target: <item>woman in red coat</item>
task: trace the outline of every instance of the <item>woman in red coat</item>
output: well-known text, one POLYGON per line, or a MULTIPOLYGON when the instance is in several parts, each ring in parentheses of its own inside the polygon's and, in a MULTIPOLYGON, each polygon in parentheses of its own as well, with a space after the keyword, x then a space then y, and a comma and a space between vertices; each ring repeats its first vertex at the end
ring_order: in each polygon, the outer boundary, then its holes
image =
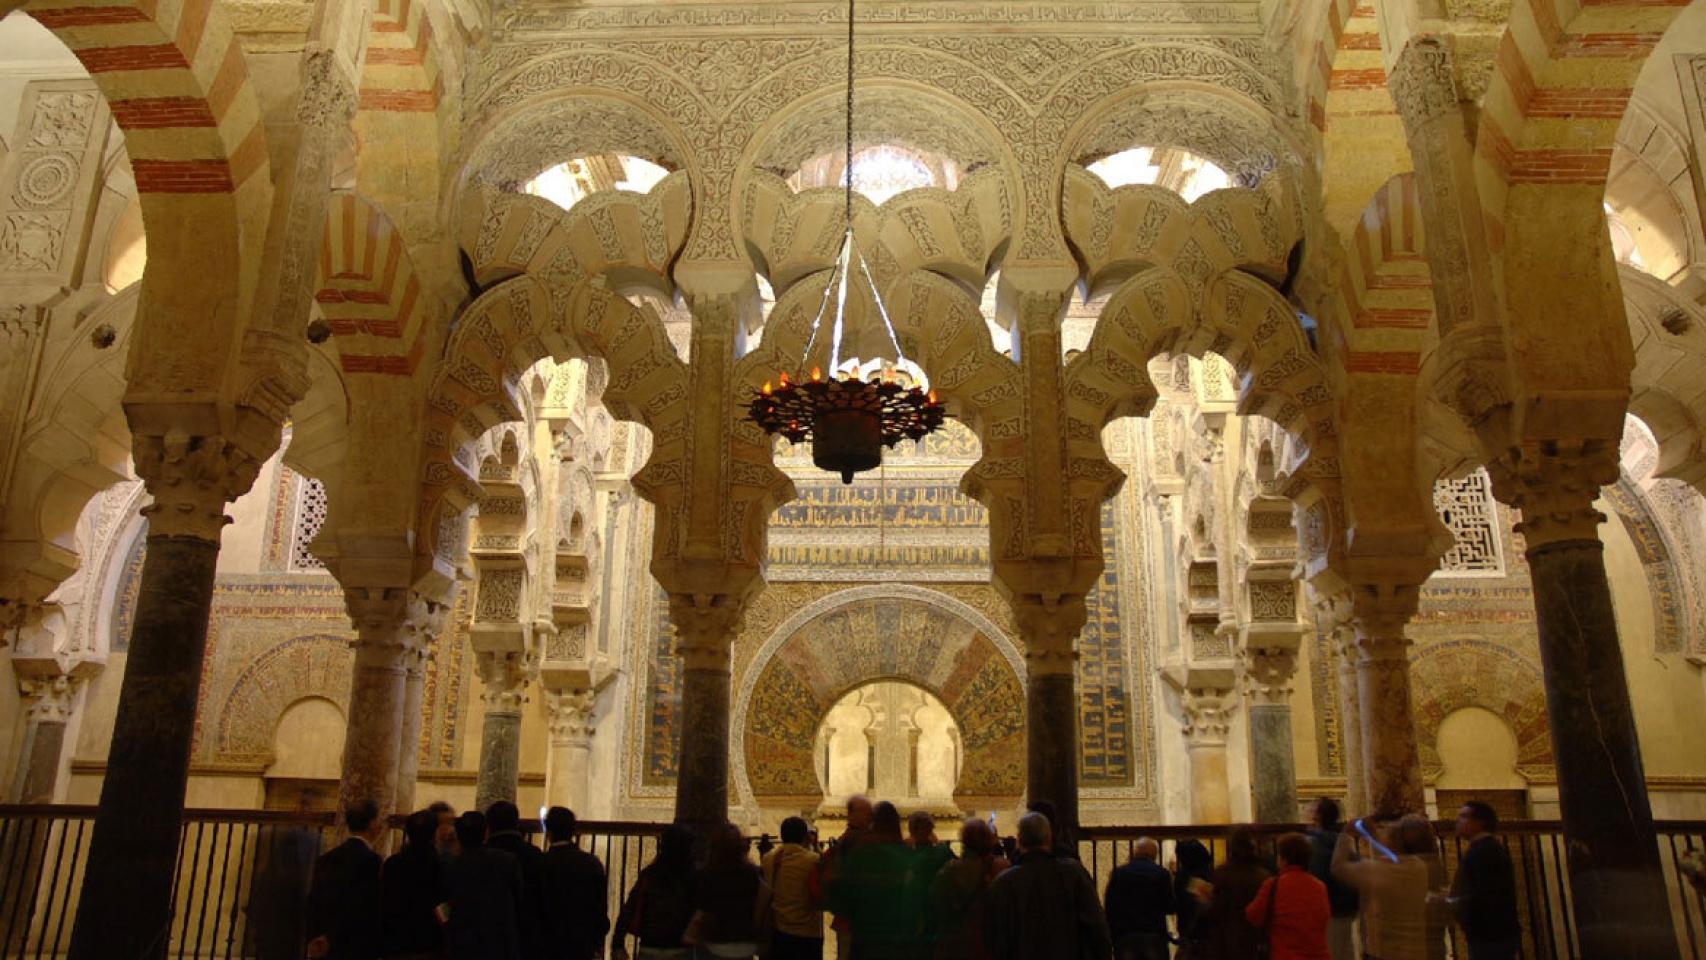
POLYGON ((1278 842, 1280 874, 1265 881, 1254 900, 1245 908, 1246 920, 1263 930, 1270 941, 1270 960, 1328 960, 1327 931, 1331 910, 1325 884, 1308 872, 1312 849, 1307 838, 1299 833, 1284 835, 1278 842))

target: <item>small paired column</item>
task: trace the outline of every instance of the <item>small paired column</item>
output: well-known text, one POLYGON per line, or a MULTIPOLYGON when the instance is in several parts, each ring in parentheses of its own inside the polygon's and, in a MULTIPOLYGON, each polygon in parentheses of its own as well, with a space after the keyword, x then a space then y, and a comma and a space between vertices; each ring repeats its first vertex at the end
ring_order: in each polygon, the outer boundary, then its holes
POLYGON ((518 789, 522 708, 526 701, 526 688, 534 672, 534 664, 524 652, 482 651, 476 657, 477 671, 484 686, 483 699, 485 707, 475 801, 477 809, 483 810, 498 800, 516 801, 518 789))
POLYGON ((24 706, 25 728, 9 793, 12 802, 22 804, 44 804, 53 802, 68 724, 72 716, 77 695, 87 678, 101 670, 101 664, 84 660, 68 668, 54 658, 13 658, 13 664, 24 706))
POLYGON ((674 818, 702 834, 728 820, 729 730, 731 681, 730 650, 744 613, 744 605, 729 595, 671 594, 670 609, 684 670, 680 722, 681 742, 674 818))
POLYGON ((424 716, 424 683, 427 666, 431 660, 434 645, 442 633, 449 608, 447 604, 427 601, 412 610, 416 642, 403 657, 404 681, 402 719, 397 760, 396 785, 392 809, 403 814, 414 810, 421 748, 421 735, 424 716))
MULTIPOLYGON (((170 919, 182 815, 216 569, 225 505, 251 488, 260 460, 247 449, 221 436, 193 436, 177 429, 155 435, 142 428, 142 416, 131 410, 134 463, 154 501, 142 510, 149 522, 147 550, 136 601, 128 655, 70 949, 73 960, 106 960, 117 957, 151 960, 164 956, 165 940, 160 935, 170 919)), ((276 447, 278 429, 273 425, 269 439, 276 447)))
MULTIPOLYGON (((357 634, 339 804, 345 807, 362 800, 373 800, 385 815, 397 811, 405 730, 409 726, 408 677, 410 663, 420 662, 424 639, 419 627, 428 616, 428 603, 406 587, 346 587, 346 606, 357 634)), ((419 694, 412 708, 417 739, 419 727, 419 694)))
POLYGON ((1364 805, 1369 813, 1384 814, 1424 813, 1425 797, 1411 695, 1411 682, 1408 655, 1411 643, 1404 630, 1417 608, 1419 580, 1358 584, 1353 591, 1349 651, 1354 659, 1360 723, 1364 805))
POLYGON ((563 806, 584 816, 590 792, 590 766, 591 740, 594 730, 592 715, 596 699, 596 693, 588 688, 546 689, 545 695, 549 716, 549 762, 547 782, 547 801, 550 805, 563 806))
POLYGON ((1296 823, 1299 813, 1292 731, 1291 697, 1296 670, 1299 639, 1294 628, 1288 634, 1277 631, 1266 633, 1246 632, 1244 674, 1248 712, 1250 768, 1254 821, 1266 823, 1296 823))
POLYGON ((1233 821, 1228 783, 1228 739, 1232 715, 1238 706, 1233 674, 1230 669, 1192 669, 1188 670, 1180 690, 1180 700, 1185 719, 1184 730, 1191 776, 1191 804, 1192 822, 1199 824, 1224 824, 1233 821))
POLYGON ((1617 479, 1617 444, 1589 442, 1578 444, 1526 444, 1491 468, 1496 496, 1523 512, 1517 530, 1524 535, 1534 592, 1538 632, 1568 857, 1572 906, 1584 958, 1628 958, 1632 960, 1668 960, 1679 956, 1667 894, 1598 527, 1606 518, 1593 507, 1601 486, 1617 479))
POLYGON ((1027 797, 1030 801, 1044 800, 1054 805, 1057 815, 1056 831, 1068 837, 1075 836, 1078 825, 1079 706, 1075 690, 1077 653, 1074 644, 1088 617, 1083 595, 1059 597, 1051 602, 1031 595, 1012 603, 1026 655, 1026 741, 1027 797))

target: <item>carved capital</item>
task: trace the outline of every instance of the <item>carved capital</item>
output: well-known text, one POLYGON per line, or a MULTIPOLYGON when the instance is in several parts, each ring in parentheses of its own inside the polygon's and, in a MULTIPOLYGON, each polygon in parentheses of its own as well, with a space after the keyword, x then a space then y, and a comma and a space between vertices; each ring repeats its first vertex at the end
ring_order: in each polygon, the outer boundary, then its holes
POLYGON ((320 48, 309 53, 304 62, 301 93, 297 110, 297 120, 303 127, 321 129, 340 129, 350 126, 356 111, 356 97, 353 83, 339 67, 334 51, 320 48))
POLYGON ((1237 704, 1234 690, 1228 687, 1186 687, 1180 694, 1185 723, 1183 730, 1189 747, 1225 746, 1237 704))
POLYGON ((729 671, 730 650, 745 614, 745 601, 730 595, 698 594, 672 594, 669 599, 671 620, 676 630, 677 652, 688 670, 729 671))
POLYGON ((222 529, 231 519, 224 514, 224 506, 250 489, 258 473, 261 462, 234 443, 220 436, 194 436, 175 431, 162 435, 140 434, 133 437, 133 457, 136 468, 154 502, 140 511, 148 518, 150 535, 191 537, 217 543, 222 529))
POLYGON ((1405 627, 1414 616, 1419 606, 1419 588, 1421 581, 1398 579, 1355 583, 1350 596, 1350 624, 1355 634, 1347 639, 1347 644, 1361 656, 1380 658, 1393 655, 1402 655, 1409 642, 1404 634, 1405 627))
POLYGON ((1598 540, 1597 526, 1607 518, 1592 506, 1603 486, 1616 482, 1619 469, 1617 442, 1597 438, 1567 441, 1528 441, 1510 449, 1505 455, 1487 465, 1496 498, 1522 512, 1515 529, 1524 535, 1529 553, 1549 544, 1567 541, 1598 540))
POLYGON ((1281 645, 1248 646, 1245 651, 1243 675, 1246 693, 1254 705, 1284 706, 1289 704, 1298 661, 1298 647, 1281 645))
POLYGON ((488 713, 519 713, 526 700, 526 687, 537 671, 531 658, 524 654, 515 652, 481 652, 476 655, 476 670, 484 687, 482 699, 488 713))
POLYGON ((1411 137, 1426 135, 1424 127, 1432 121, 1456 112, 1459 101, 1450 48, 1446 38, 1436 35, 1418 35, 1410 40, 1400 52, 1388 79, 1388 85, 1396 107, 1411 137))
POLYGON ((1013 600, 1011 606, 1018 626, 1028 670, 1031 675, 1073 674, 1078 655, 1074 645, 1088 618, 1084 595, 1070 595, 1051 598, 1028 595, 1013 600))
POLYGON ((596 697, 595 691, 586 688, 559 689, 546 689, 545 693, 548 715, 549 734, 552 742, 573 745, 586 745, 596 729, 591 719, 596 697))
POLYGON ((28 721, 36 723, 48 722, 67 723, 71 718, 76 692, 81 683, 66 675, 34 677, 20 677, 19 682, 20 693, 24 701, 25 715, 28 721))

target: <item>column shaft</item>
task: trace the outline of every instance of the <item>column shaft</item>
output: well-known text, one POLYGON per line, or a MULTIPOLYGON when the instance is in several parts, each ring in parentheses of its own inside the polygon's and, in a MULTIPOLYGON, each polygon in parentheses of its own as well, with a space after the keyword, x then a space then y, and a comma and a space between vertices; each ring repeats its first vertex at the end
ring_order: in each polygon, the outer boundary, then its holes
POLYGON ((398 761, 403 719, 406 647, 399 635, 403 629, 400 623, 381 630, 362 629, 357 641, 344 752, 340 805, 346 808, 356 801, 374 800, 384 813, 392 813, 397 791, 398 761))
POLYGON ((415 809, 416 782, 418 775, 421 736, 423 720, 424 682, 426 655, 420 651, 411 651, 405 662, 405 675, 402 705, 402 722, 399 740, 393 809, 398 812, 409 812, 415 809))
POLYGON ((720 666, 710 663, 694 664, 691 658, 683 674, 680 726, 681 739, 675 810, 675 818, 701 832, 726 821, 728 816, 728 768, 730 691, 731 677, 725 656, 720 666))
POLYGON ((483 721, 479 769, 476 790, 476 807, 482 811, 498 800, 516 801, 518 790, 521 716, 518 703, 515 709, 488 708, 483 721))
POLYGON ((1192 822, 1198 824, 1225 824, 1231 822, 1231 807, 1227 780, 1228 772, 1226 743, 1222 740, 1192 740, 1187 746, 1191 775, 1191 798, 1192 822))
POLYGON ((547 690, 546 696, 549 712, 550 757, 547 775, 547 800, 549 804, 564 806, 584 816, 586 803, 590 795, 590 743, 593 732, 592 713, 596 697, 592 690, 581 688, 547 690))
POLYGON ((1564 831, 1571 853, 1568 864, 1574 913, 1584 960, 1666 960, 1679 956, 1657 842, 1600 540, 1558 540, 1529 549, 1550 726, 1556 760, 1564 831))
POLYGON ((1291 724, 1291 709, 1289 705, 1252 703, 1249 707, 1251 778, 1254 818, 1257 823, 1296 823, 1299 815, 1291 724))
POLYGON ((219 546, 217 540, 190 536, 150 535, 137 598, 127 661, 70 949, 73 960, 159 960, 165 953, 191 744, 219 546))
POLYGON ((1371 813, 1397 814, 1425 812, 1425 796, 1421 777, 1419 752, 1411 702, 1409 663, 1407 657, 1408 641, 1403 637, 1401 627, 1390 627, 1375 634, 1361 634, 1367 625, 1359 625, 1356 667, 1357 689, 1362 722, 1361 733, 1366 806, 1371 813))
POLYGON ((44 804, 52 802, 62 755, 67 723, 64 719, 31 719, 27 722, 16 768, 12 793, 15 802, 21 804, 44 804))
POLYGON ((1341 763, 1346 782, 1345 813, 1348 817, 1361 815, 1369 812, 1362 739, 1362 713, 1358 679, 1353 654, 1348 648, 1341 648, 1336 671, 1341 711, 1339 722, 1341 763))
MULTIPOLYGON (((1031 659, 1027 680, 1026 755, 1028 800, 1045 800, 1053 804, 1057 813, 1056 829, 1070 837, 1076 833, 1078 822, 1078 711, 1074 675, 1070 672, 1044 671, 1036 659, 1031 659)), ((1067 659, 1066 666, 1070 669, 1072 661, 1067 659)))

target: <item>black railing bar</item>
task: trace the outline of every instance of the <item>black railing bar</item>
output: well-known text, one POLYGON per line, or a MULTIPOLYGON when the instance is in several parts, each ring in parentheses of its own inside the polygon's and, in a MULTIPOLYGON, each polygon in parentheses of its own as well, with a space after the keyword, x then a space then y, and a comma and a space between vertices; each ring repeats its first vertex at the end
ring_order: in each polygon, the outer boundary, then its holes
MULTIPOLYGON (((215 915, 215 921, 209 947, 210 953, 217 948, 221 923, 228 914, 225 908, 225 895, 230 873, 230 855, 233 844, 233 835, 238 825, 229 823, 226 827, 226 843, 223 848, 221 859, 219 887, 217 893, 218 908, 215 915)), ((228 915, 235 916, 235 905, 228 915)))
POLYGON ((49 877, 47 889, 49 894, 49 900, 46 911, 41 918, 37 939, 36 954, 37 960, 41 960, 45 947, 49 924, 53 913, 53 892, 58 889, 60 870, 63 860, 66 837, 70 829, 70 821, 65 821, 60 826, 58 841, 55 847, 53 866, 49 877))
MULTIPOLYGON (((9 859, 4 877, 0 879, 0 904, 7 904, 13 895, 12 886, 16 873, 14 861, 17 853, 16 842, 16 835, 21 834, 23 830, 23 822, 4 821, 0 823, 0 853, 9 859)), ((4 950, 6 946, 0 945, 0 950, 4 950)))
POLYGON ((244 824, 242 841, 239 851, 239 858, 236 883, 231 902, 231 921, 227 930, 226 949, 227 959, 235 955, 237 931, 241 922, 246 921, 246 913, 242 906, 245 902, 243 896, 244 880, 248 876, 247 865, 247 853, 251 846, 257 842, 250 834, 250 829, 259 829, 244 824))
MULTIPOLYGON (((33 883, 27 875, 34 871, 29 869, 38 821, 30 821, 27 825, 28 838, 21 844, 14 843, 9 872, 17 881, 17 886, 10 893, 4 936, 4 948, 9 954, 13 947, 19 913, 28 892, 24 889, 25 883, 33 883), (23 861, 20 868, 19 860, 23 861)), ((27 942, 27 918, 26 929, 17 942, 27 942)))
POLYGON ((161 947, 161 956, 170 952, 170 932, 173 921, 179 916, 178 899, 182 886, 182 876, 185 854, 188 848, 191 823, 187 820, 182 820, 180 830, 180 842, 178 846, 172 882, 172 893, 170 901, 172 913, 168 917, 164 926, 165 931, 165 941, 161 947))
POLYGON ((77 825, 76 837, 73 842, 72 862, 73 866, 65 888, 57 922, 55 926, 53 955, 60 956, 60 946, 67 918, 72 911, 73 895, 77 887, 78 865, 82 863, 84 834, 88 821, 80 818, 75 821, 77 825))
POLYGON ((214 860, 216 853, 222 846, 220 839, 220 831, 225 824, 212 824, 212 841, 207 850, 204 876, 197 894, 200 904, 193 950, 193 954, 198 957, 202 955, 202 944, 206 928, 209 898, 213 888, 214 860))
MULTIPOLYGON (((192 920, 192 900, 196 891, 200 865, 202 845, 205 838, 206 823, 193 823, 195 830, 195 843, 188 859, 188 869, 187 882, 180 882, 174 896, 174 908, 179 908, 179 897, 183 898, 179 912, 181 923, 178 939, 178 957, 182 960, 185 956, 185 949, 189 939, 189 931, 192 920)), ((182 869, 182 851, 180 851, 180 872, 182 869)), ((192 824, 186 823, 185 829, 187 833, 192 824)), ((166 948, 170 951, 170 940, 166 948)))
POLYGON ((1568 886, 1569 862, 1567 845, 1560 847, 1561 835, 1554 835, 1550 838, 1553 854, 1555 887, 1559 898, 1559 913, 1565 937, 1566 955, 1573 958, 1576 954, 1574 919, 1568 896, 1568 886))

